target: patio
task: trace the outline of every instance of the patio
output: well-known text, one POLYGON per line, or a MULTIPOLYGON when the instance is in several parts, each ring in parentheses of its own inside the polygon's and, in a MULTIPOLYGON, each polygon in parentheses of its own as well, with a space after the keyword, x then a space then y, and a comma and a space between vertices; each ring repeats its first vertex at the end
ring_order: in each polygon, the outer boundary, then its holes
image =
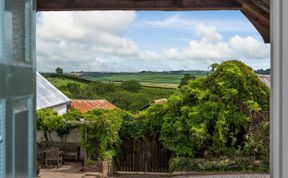
POLYGON ((66 163, 61 167, 57 169, 56 166, 52 168, 45 168, 45 167, 40 169, 40 172, 39 177, 44 178, 80 178, 84 176, 86 174, 80 170, 82 169, 81 164, 81 163, 68 162, 64 162, 66 163))
MULTIPOLYGON (((57 169, 56 167, 50 168, 41 168, 40 171, 39 177, 42 178, 96 178, 101 177, 99 173, 99 175, 81 171, 82 167, 81 168, 81 163, 69 162, 65 162, 65 163, 62 167, 57 169)), ((165 177, 184 178, 269 178, 270 176, 266 174, 227 174, 223 175, 191 175, 175 176, 145 175, 116 175, 109 178, 157 178, 161 177, 161 178, 165 177)))

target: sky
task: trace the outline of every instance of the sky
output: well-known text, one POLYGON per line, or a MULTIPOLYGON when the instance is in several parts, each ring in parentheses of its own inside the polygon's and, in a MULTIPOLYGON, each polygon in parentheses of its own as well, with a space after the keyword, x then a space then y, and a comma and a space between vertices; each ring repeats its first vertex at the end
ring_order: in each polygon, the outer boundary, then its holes
POLYGON ((121 72, 156 71, 185 70, 207 70, 211 64, 220 62, 231 59, 240 60, 255 69, 265 69, 270 68, 270 45, 264 43, 263 39, 254 27, 240 11, 90 11, 86 12, 41 12, 37 14, 37 67, 40 72, 48 72, 55 71, 55 67, 62 67, 65 72, 78 71, 121 72))

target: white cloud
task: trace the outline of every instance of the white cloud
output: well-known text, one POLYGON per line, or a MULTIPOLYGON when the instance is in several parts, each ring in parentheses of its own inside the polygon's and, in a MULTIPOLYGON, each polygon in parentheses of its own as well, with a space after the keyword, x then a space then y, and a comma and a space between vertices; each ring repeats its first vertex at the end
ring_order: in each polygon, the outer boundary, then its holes
POLYGON ((217 32, 215 27, 211 26, 208 26, 204 24, 201 23, 195 26, 195 30, 196 34, 201 38, 198 40, 191 40, 187 45, 187 47, 181 49, 171 48, 165 51, 164 54, 165 54, 167 58, 173 59, 190 60, 196 61, 207 62, 211 60, 214 60, 214 62, 231 58, 233 57, 233 52, 227 43, 223 42, 222 41, 222 36, 217 32))
POLYGON ((217 32, 215 27, 214 26, 210 26, 210 27, 204 24, 200 23, 201 24, 196 25, 195 30, 198 36, 204 37, 203 38, 203 40, 205 40, 209 42, 215 43, 220 41, 222 40, 222 36, 217 32))
POLYGON ((75 13, 69 12, 51 12, 41 13, 38 18, 37 29, 37 46, 38 68, 41 70, 53 70, 56 65, 66 65, 69 69, 78 67, 83 68, 83 70, 96 70, 100 67, 94 68, 94 64, 99 65, 99 58, 107 55, 122 56, 138 56, 138 47, 134 42, 128 39, 121 37, 121 33, 129 28, 129 27, 136 17, 136 13, 132 11, 114 11, 108 12, 104 11, 102 12, 79 12, 75 13))
POLYGON ((250 36, 246 37, 234 36, 234 37, 230 39, 229 44, 233 50, 239 54, 241 56, 242 56, 246 58, 259 59, 269 58, 270 52, 270 46, 267 44, 262 43, 250 36))
POLYGON ((247 32, 256 32, 256 30, 253 26, 248 20, 246 21, 241 21, 222 18, 218 20, 214 18, 212 21, 210 18, 197 18, 185 17, 187 16, 180 14, 182 13, 178 13, 166 17, 165 19, 156 20, 148 21, 141 21, 141 23, 137 23, 138 26, 148 26, 152 28, 176 29, 180 29, 181 30, 185 29, 188 30, 195 29, 195 27, 199 24, 208 24, 212 25, 216 27, 218 31, 223 32, 240 32, 238 33, 247 32))
MULTIPOLYGON (((153 70, 206 69, 211 63, 218 62, 228 59, 241 59, 246 60, 251 59, 256 60, 269 58, 269 46, 261 42, 250 36, 246 37, 236 36, 227 41, 224 41, 222 35, 218 32, 216 27, 202 23, 193 23, 193 31, 197 34, 199 39, 190 39, 186 46, 181 48, 174 46, 161 50, 156 47, 149 50, 140 48, 137 43, 123 35, 135 20, 137 14, 133 11, 98 11, 96 12, 47 12, 39 14, 37 24, 37 66, 40 71, 52 71, 58 66, 62 67, 67 71, 77 70, 96 71, 130 71, 153 70)), ((157 24, 160 27, 172 26, 176 24, 178 26, 185 22, 177 21, 181 16, 175 16, 168 20, 157 24)), ((151 26, 155 26, 156 24, 151 24, 151 26)))

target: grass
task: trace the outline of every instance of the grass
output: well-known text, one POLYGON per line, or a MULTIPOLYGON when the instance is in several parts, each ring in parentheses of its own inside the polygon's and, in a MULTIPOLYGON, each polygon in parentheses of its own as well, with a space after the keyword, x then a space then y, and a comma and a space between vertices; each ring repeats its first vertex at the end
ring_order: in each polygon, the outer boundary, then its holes
POLYGON ((48 80, 48 81, 53 84, 56 88, 60 88, 62 86, 67 84, 68 83, 75 83, 80 84, 81 87, 83 87, 87 86, 87 84, 82 82, 77 81, 70 79, 64 79, 55 77, 51 78, 52 77, 46 79, 48 80))
POLYGON ((179 84, 181 79, 184 76, 182 75, 176 74, 172 74, 148 73, 136 73, 130 74, 122 73, 124 74, 118 73, 120 74, 111 74, 111 76, 95 77, 88 76, 84 78, 96 81, 111 82, 119 82, 129 80, 136 80, 142 83, 164 83, 175 84, 179 84))
MULTIPOLYGON (((106 82, 110 82, 119 83, 123 81, 131 80, 135 80, 139 82, 144 86, 151 87, 167 88, 176 89, 179 84, 185 73, 179 73, 159 72, 146 72, 144 73, 110 73, 104 76, 96 76, 98 77, 90 76, 84 76, 83 78, 90 80, 97 81, 106 82)), ((202 76, 207 74, 200 74, 191 72, 192 75, 197 76, 202 76)))
POLYGON ((66 75, 60 76, 54 74, 50 74, 46 76, 50 82, 58 88, 61 86, 65 85, 70 82, 77 83, 84 87, 91 81, 97 81, 106 83, 111 82, 117 84, 119 84, 124 81, 131 80, 135 80, 141 83, 143 87, 158 88, 162 88, 173 89, 177 88, 182 79, 185 74, 190 74, 194 76, 206 76, 208 73, 204 71, 200 72, 201 71, 183 71, 179 72, 150 72, 128 73, 101 73, 96 75, 92 74, 84 75, 80 77, 66 75))
POLYGON ((146 87, 142 87, 142 89, 138 92, 141 93, 142 93, 148 96, 153 100, 164 98, 167 98, 175 92, 175 89, 157 88, 146 87))

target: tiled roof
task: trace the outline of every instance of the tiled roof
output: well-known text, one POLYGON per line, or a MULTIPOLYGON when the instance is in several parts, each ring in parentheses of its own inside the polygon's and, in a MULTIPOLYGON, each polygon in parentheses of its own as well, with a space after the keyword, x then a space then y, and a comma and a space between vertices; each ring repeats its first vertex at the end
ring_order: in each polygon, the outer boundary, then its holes
POLYGON ((77 109, 81 112, 84 113, 90 111, 94 109, 113 109, 118 108, 107 100, 72 100, 72 102, 71 107, 77 109))
POLYGON ((37 90, 36 95, 37 100, 36 103, 37 109, 50 108, 58 105, 71 103, 70 102, 70 99, 66 96, 54 86, 47 80, 38 72, 36 74, 36 82, 37 82, 36 86, 37 90))

